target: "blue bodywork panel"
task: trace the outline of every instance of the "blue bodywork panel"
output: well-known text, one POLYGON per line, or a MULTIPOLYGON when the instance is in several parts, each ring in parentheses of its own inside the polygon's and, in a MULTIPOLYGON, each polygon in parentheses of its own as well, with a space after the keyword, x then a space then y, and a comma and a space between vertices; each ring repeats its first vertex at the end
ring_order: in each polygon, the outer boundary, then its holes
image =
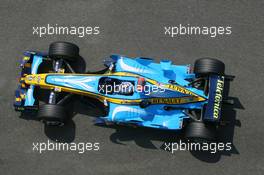
POLYGON ((184 112, 183 110, 178 110, 168 111, 164 110, 164 105, 150 105, 150 106, 146 108, 142 108, 137 105, 123 105, 111 104, 110 107, 109 111, 110 111, 108 116, 101 119, 107 120, 105 121, 109 122, 120 123, 125 123, 134 124, 140 126, 156 128, 163 129, 181 129, 182 127, 183 120, 184 118, 188 118, 184 112))
POLYGON ((162 83, 168 83, 169 80, 174 80, 179 84, 183 86, 187 85, 189 82, 184 79, 195 77, 194 76, 194 74, 188 74, 189 68, 190 70, 190 65, 172 65, 170 61, 161 61, 160 63, 156 63, 151 59, 141 58, 137 58, 133 59, 122 56, 116 55, 112 56, 111 56, 116 62, 116 67, 115 67, 117 72, 129 72, 137 74, 142 75, 145 77, 150 78, 162 83))

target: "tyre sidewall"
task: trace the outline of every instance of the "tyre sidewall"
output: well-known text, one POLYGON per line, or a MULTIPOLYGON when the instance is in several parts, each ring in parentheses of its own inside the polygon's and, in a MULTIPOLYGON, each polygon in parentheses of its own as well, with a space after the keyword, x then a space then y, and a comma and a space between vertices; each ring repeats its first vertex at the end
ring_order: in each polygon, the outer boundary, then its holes
POLYGON ((194 66, 194 73, 198 75, 209 75, 211 74, 224 75, 225 68, 225 64, 221 61, 217 59, 213 58, 201 58, 197 60, 196 59, 194 66))
POLYGON ((43 121, 45 124, 47 121, 58 122, 65 123, 67 121, 68 117, 66 109, 62 106, 56 105, 47 104, 40 106, 38 113, 38 119, 43 121))
POLYGON ((197 142, 197 140, 202 140, 200 141, 207 142, 214 141, 216 139, 216 135, 215 128, 213 125, 207 125, 203 122, 191 122, 186 126, 185 133, 185 137, 190 140, 193 141, 197 142))

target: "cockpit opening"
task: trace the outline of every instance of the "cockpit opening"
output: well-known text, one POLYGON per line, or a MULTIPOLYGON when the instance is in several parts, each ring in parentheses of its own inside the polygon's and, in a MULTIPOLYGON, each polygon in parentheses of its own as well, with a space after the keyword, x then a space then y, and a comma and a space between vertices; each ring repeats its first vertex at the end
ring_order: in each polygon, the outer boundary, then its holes
POLYGON ((122 80, 115 78, 106 77, 102 77, 99 81, 98 89, 99 93, 105 94, 116 95, 121 95, 132 96, 134 92, 135 83, 132 81, 122 80))

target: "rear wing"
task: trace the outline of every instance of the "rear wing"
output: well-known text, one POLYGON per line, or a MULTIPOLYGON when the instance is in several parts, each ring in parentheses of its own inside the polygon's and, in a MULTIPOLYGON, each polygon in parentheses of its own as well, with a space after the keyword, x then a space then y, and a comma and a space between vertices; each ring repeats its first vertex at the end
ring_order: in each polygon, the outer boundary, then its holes
POLYGON ((204 118, 205 120, 214 121, 219 121, 219 120, 221 117, 221 111, 223 99, 224 92, 225 88, 224 83, 225 85, 225 78, 224 76, 212 75, 209 78, 209 90, 208 99, 208 103, 205 109, 204 118))

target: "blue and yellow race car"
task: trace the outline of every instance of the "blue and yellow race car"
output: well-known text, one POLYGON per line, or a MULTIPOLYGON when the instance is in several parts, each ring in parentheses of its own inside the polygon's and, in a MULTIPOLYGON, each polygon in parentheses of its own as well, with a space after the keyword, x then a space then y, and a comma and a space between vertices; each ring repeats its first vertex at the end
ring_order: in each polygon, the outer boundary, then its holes
POLYGON ((123 124, 154 128, 166 130, 179 130, 185 127, 185 133, 187 138, 211 140, 215 140, 215 131, 221 118, 221 109, 223 98, 225 76, 224 71, 226 66, 221 61, 211 58, 203 58, 196 60, 194 66, 189 65, 173 65, 171 61, 165 60, 155 63, 153 59, 140 57, 136 58, 130 58, 119 55, 111 55, 104 63, 106 68, 97 72, 86 72, 82 65, 76 66, 76 61, 80 58, 78 46, 72 43, 59 41, 51 44, 47 54, 39 52, 26 51, 21 64, 22 72, 21 70, 20 84, 15 94, 15 101, 14 106, 17 111, 30 111, 34 110, 38 112, 36 117, 47 125, 54 125, 58 126, 62 125, 70 119, 67 110, 63 104, 64 100, 73 94, 94 98, 99 100, 107 111, 107 115, 97 118, 96 122, 103 124, 123 124), (40 105, 40 100, 36 94, 40 89, 48 91, 48 99, 44 104, 40 105))

